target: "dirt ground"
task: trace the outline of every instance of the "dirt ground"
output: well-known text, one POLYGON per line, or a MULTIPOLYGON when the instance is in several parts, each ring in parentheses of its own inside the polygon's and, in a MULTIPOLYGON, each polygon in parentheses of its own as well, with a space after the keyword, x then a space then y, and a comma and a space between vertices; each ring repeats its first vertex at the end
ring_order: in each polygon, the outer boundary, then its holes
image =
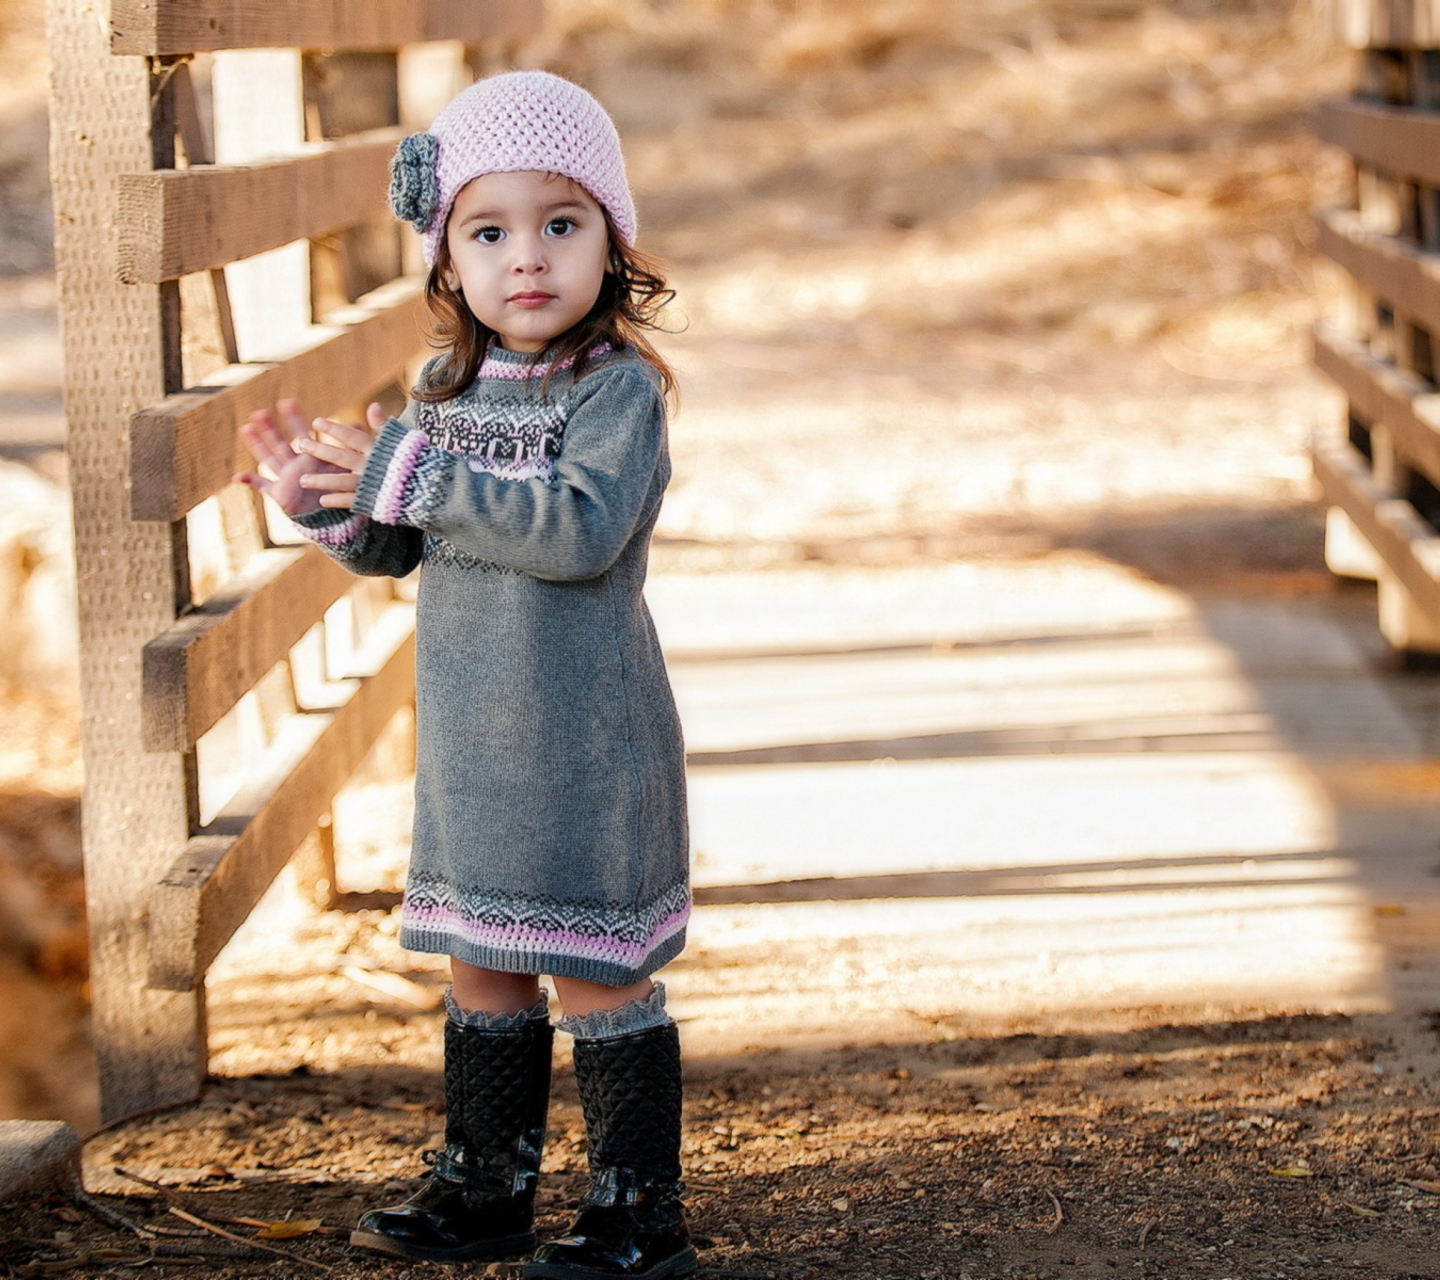
MULTIPOLYGON (((1340 411, 1335 396, 1306 371, 1306 330, 1331 288, 1308 253, 1310 208, 1345 196, 1345 167, 1308 137, 1310 105, 1346 86, 1350 60, 1316 34, 1307 8, 1273 3, 858 3, 552 1, 550 33, 526 56, 583 79, 605 97, 624 131, 647 244, 672 260, 688 328, 668 340, 685 395, 674 435, 676 478, 655 552, 656 579, 702 588, 706 575, 895 574, 955 564, 1109 565, 1196 598, 1318 599, 1360 617, 1372 608, 1368 587, 1340 587, 1326 575, 1304 441, 1340 411)), ((956 1003, 896 1038, 878 1001, 822 1036, 748 1049, 742 1000, 721 1033, 688 1020, 686 1160, 705 1276, 750 1280, 1144 1276, 1161 1280, 1440 1276, 1434 1233, 1440 1208, 1440 1022, 1428 1012, 1435 957, 1420 945, 1390 960, 1410 973, 1409 1002, 1346 1010, 1275 999, 984 1012, 956 1003)), ((242 940, 211 977, 213 1076, 200 1103, 98 1132, 86 1143, 86 1201, 62 1197, 0 1210, 0 1276, 417 1277, 443 1271, 354 1254, 343 1235, 360 1208, 401 1194, 439 1123, 437 968, 398 951, 389 910, 318 913, 293 892, 271 904, 288 944, 261 957, 242 940), (258 1255, 167 1213, 172 1203, 244 1237, 232 1220, 320 1219, 323 1226, 258 1255)), ((93 1128, 93 1088, 84 1051, 73 705, 62 686, 11 677, 0 808, 0 1003, 0 1115, 62 1115, 93 1128)), ((583 1143, 572 1078, 561 1062, 547 1163, 543 1228, 557 1227, 583 1184, 583 1143)), ((368 834, 343 868, 352 887, 393 892, 397 782, 372 780, 355 798, 368 834)), ((16 446, 10 460, 64 506, 63 468, 51 453, 16 446)), ((725 985, 700 945, 674 983, 725 985)), ((46 396, 0 362, 0 399, 46 396)), ((12 540, 18 565, 45 554, 39 533, 12 540)))

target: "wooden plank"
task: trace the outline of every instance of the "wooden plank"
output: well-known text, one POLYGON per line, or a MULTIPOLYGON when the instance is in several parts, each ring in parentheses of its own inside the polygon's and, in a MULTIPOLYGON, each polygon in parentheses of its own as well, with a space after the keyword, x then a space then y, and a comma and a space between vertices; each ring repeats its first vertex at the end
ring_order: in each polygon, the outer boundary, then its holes
POLYGON ((1395 310, 1440 336, 1440 254, 1427 252, 1403 239, 1367 232, 1357 215, 1349 212, 1331 211, 1317 215, 1317 250, 1346 270, 1352 278, 1395 310))
POLYGON ((319 621, 324 612, 354 582, 350 574, 315 547, 264 550, 253 557, 249 569, 146 645, 143 658, 144 742, 147 751, 187 750, 212 726, 319 621))
POLYGON ((1317 0, 1315 20, 1354 48, 1376 48, 1393 49, 1433 47, 1440 43, 1440 5, 1434 0, 1317 0))
POLYGON ((1325 442, 1312 446, 1312 464, 1326 503, 1342 510, 1409 596, 1431 620, 1440 621, 1440 536, 1407 502, 1380 488, 1375 482, 1362 455, 1346 442, 1325 442))
POLYGON ((357 768, 391 718, 413 694, 414 641, 408 608, 396 605, 386 623, 377 628, 378 661, 347 702, 335 712, 298 717, 270 776, 243 792, 192 840, 159 882, 151 895, 150 983, 159 990, 190 991, 289 859, 327 810, 335 794, 357 768))
POLYGON ((404 44, 451 39, 474 43, 497 37, 521 37, 538 33, 542 16, 541 0, 235 0, 112 0, 110 7, 110 48, 116 54, 158 55, 245 48, 296 47, 311 49, 394 49, 404 44))
POLYGON ((140 657, 143 643, 173 621, 185 551, 183 525, 131 523, 127 490, 127 424, 134 411, 165 396, 167 371, 178 365, 179 337, 166 314, 166 287, 120 285, 114 270, 113 187, 119 175, 152 165, 150 72, 141 60, 112 58, 94 6, 77 0, 49 0, 51 171, 69 433, 67 445, 74 509, 85 776, 83 841, 91 958, 92 1033, 96 1051, 102 1119, 109 1122, 142 1109, 196 1097, 205 1072, 203 991, 180 995, 148 989, 147 905, 152 886, 181 850, 191 830, 191 761, 181 753, 147 754, 142 749, 140 657))
POLYGON ((1440 113, 1361 101, 1332 99, 1322 102, 1317 110, 1316 129, 1322 140, 1345 149, 1360 163, 1392 176, 1409 178, 1430 186, 1440 186, 1440 113))
POLYGON ((1404 462, 1426 474, 1434 483, 1440 476, 1440 395, 1433 394, 1424 381, 1371 357, 1362 345, 1326 326, 1317 326, 1315 337, 1315 364, 1342 388, 1358 415, 1367 422, 1383 425, 1404 462))
POLYGON ((119 273, 126 283, 156 282, 218 267, 299 240, 319 237, 385 213, 390 160, 403 131, 390 127, 336 142, 317 144, 303 156, 257 164, 221 165, 122 175, 118 186, 119 273))
POLYGON ((424 347, 423 281, 409 276, 376 290, 333 318, 347 323, 313 328, 313 344, 278 365, 235 365, 214 375, 211 386, 191 389, 168 397, 136 413, 131 420, 131 513, 139 521, 173 521, 227 484, 234 472, 250 465, 236 434, 237 427, 252 411, 272 406, 279 397, 295 397, 311 415, 326 415, 365 398, 394 380, 406 362, 424 347))

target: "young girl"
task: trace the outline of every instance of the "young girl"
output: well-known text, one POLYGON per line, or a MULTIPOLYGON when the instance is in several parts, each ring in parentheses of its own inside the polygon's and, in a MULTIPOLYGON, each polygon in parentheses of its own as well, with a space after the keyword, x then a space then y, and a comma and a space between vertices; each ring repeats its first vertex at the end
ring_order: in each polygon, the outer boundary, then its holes
POLYGON ((523 1274, 558 1279, 689 1276, 697 1266, 680 1197, 680 1043, 653 972, 681 952, 690 903, 682 738, 660 650, 642 594, 649 541, 669 474, 664 405, 672 374, 644 336, 670 295, 652 262, 634 249, 635 214, 614 124, 586 92, 550 73, 516 71, 478 82, 450 102, 428 132, 405 138, 394 161, 391 204, 422 233, 430 273, 425 287, 445 350, 427 365, 399 421, 370 406, 367 429, 316 419, 313 435, 293 401, 254 415, 242 430, 260 472, 236 478, 271 496, 307 535, 355 573, 403 575, 422 564, 417 621, 418 746, 413 854, 402 913, 401 944, 452 957, 445 1032, 446 1143, 410 1201, 363 1214, 351 1242, 390 1254, 448 1262, 513 1258, 534 1248, 533 1205, 547 1115, 552 1030, 538 975, 551 974, 564 1008, 587 1131, 591 1184, 569 1235, 541 1246, 523 1274))

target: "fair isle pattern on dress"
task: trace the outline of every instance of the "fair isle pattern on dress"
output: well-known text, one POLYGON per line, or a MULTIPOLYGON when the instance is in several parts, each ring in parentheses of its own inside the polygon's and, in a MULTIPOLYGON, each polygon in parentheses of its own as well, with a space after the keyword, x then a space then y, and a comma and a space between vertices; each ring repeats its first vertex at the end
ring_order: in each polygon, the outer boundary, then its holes
POLYGON ((689 889, 683 884, 674 887, 640 910, 629 910, 603 904, 568 902, 553 898, 524 899, 511 895, 458 894, 450 881, 418 876, 412 869, 401 911, 400 945, 408 949, 433 949, 416 943, 438 936, 451 939, 461 947, 450 954, 471 953, 490 966, 511 969, 503 959, 521 962, 534 957, 568 957, 583 966, 612 966, 625 971, 644 971, 647 960, 684 932, 691 908, 689 889))
POLYGON ((564 419, 558 407, 535 393, 488 397, 482 412, 469 395, 436 404, 425 404, 420 411, 420 428, 436 447, 463 458, 472 471, 488 473, 506 481, 549 480, 563 443, 564 419))

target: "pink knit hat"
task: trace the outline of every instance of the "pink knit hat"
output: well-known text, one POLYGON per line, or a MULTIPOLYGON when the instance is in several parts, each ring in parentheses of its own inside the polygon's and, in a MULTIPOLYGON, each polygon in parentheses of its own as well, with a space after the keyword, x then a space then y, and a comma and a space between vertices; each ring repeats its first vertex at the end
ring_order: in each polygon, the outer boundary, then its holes
POLYGON ((422 233, 426 262, 434 265, 455 197, 472 179, 492 172, 549 171, 573 179, 606 209, 620 237, 632 244, 638 226, 616 128, 600 104, 582 88, 554 74, 538 71, 505 72, 477 82, 458 94, 437 116, 429 132, 411 135, 402 141, 393 160, 390 199, 396 214, 422 233))

